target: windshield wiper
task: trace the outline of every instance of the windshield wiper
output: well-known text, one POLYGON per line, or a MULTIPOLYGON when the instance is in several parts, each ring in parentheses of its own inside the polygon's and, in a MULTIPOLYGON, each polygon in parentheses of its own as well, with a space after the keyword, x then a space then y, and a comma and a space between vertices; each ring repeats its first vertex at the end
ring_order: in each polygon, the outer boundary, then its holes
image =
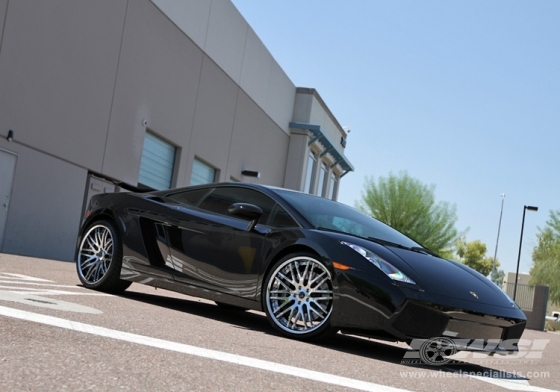
POLYGON ((318 228, 317 226, 317 230, 326 231, 337 233, 354 236, 355 237, 365 239, 365 238, 353 233, 347 232, 340 230, 331 228, 323 227, 319 226, 318 228))
POLYGON ((439 258, 440 256, 434 252, 427 248, 423 247, 411 247, 410 250, 431 255, 432 256, 437 257, 439 258))

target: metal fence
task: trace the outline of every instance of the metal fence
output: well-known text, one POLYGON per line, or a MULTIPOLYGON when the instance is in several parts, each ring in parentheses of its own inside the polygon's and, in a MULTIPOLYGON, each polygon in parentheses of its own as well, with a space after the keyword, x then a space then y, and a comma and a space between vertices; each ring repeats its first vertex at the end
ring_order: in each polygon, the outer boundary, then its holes
MULTIPOLYGON (((516 298, 515 301, 518 306, 523 310, 531 311, 533 309, 534 295, 534 286, 529 285, 525 284, 517 284, 516 298)), ((515 283, 504 283, 502 286, 503 291, 505 291, 512 299, 513 297, 515 283)))

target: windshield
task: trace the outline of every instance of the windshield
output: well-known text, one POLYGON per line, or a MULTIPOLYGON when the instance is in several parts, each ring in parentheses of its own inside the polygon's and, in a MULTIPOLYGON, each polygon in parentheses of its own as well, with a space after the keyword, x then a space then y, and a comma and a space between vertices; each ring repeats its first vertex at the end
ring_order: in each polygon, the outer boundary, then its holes
POLYGON ((371 238, 390 242, 410 248, 417 247, 421 247, 421 245, 389 226, 347 205, 311 195, 297 192, 281 190, 275 190, 312 224, 317 229, 324 229, 337 231, 365 238, 371 238))

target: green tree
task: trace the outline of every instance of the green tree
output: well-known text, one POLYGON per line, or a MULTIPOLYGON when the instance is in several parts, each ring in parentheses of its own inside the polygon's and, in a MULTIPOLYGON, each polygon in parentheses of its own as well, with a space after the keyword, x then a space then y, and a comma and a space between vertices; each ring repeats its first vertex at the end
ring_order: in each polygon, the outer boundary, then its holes
POLYGON ((533 265, 530 272, 530 284, 541 285, 549 285, 549 299, 555 304, 560 304, 560 210, 549 212, 550 218, 543 229, 539 228, 537 236, 537 244, 534 248, 532 253, 533 265))
POLYGON ((491 281, 497 285, 497 286, 502 287, 502 285, 504 281, 505 274, 504 270, 496 268, 499 266, 499 263, 496 259, 496 267, 492 272, 490 276, 491 281))
POLYGON ((407 172, 400 172, 397 176, 390 173, 388 177, 379 177, 377 182, 371 177, 366 177, 361 201, 356 203, 356 207, 362 211, 400 231, 429 249, 443 256, 450 256, 453 245, 459 234, 455 226, 457 219, 456 206, 445 202, 435 202, 435 185, 428 186, 409 176, 407 172))
MULTIPOLYGON (((456 253, 458 261, 477 271, 486 277, 492 270, 493 264, 493 257, 486 257, 487 248, 485 244, 478 240, 467 242, 464 236, 458 239, 456 243, 456 253)), ((494 278, 499 278, 499 272, 495 272, 494 278)), ((500 264, 496 259, 496 271, 500 264)), ((503 279, 503 274, 501 278, 503 279)))

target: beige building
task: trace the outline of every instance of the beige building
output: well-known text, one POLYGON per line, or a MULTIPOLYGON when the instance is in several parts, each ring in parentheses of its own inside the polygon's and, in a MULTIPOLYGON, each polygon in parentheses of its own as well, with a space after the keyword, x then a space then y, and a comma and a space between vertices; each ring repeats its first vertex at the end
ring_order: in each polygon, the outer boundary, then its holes
POLYGON ((336 199, 341 177, 354 168, 344 154, 347 135, 315 89, 296 87, 234 6, 229 0, 52 0, 48 1, 0 0, 0 251, 65 260, 73 260, 77 232, 86 203, 94 193, 120 191, 115 182, 161 189, 218 181, 245 181, 287 187, 336 199))

